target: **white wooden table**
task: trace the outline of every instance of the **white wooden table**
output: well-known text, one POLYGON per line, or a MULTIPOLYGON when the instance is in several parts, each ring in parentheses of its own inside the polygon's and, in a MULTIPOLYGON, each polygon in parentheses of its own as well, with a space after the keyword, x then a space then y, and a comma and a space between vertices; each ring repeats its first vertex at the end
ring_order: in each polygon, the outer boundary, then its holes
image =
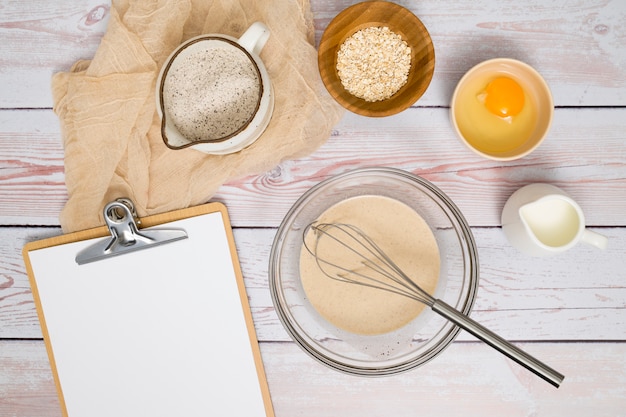
MULTIPOLYGON (((212 200, 224 201, 229 208, 272 397, 277 416, 556 416, 626 416, 626 2, 619 0, 590 0, 574 2, 491 0, 449 2, 444 1, 400 1, 422 19, 432 36, 438 56, 434 78, 425 96, 409 110, 387 119, 370 119, 347 114, 335 128, 327 143, 311 156, 283 163, 268 172, 234 181, 222 187, 212 200), (413 172, 435 183, 456 202, 472 226, 480 255, 481 282, 472 317, 567 375, 558 391, 465 333, 442 355, 423 367, 396 377, 367 379, 340 374, 313 361, 292 342, 279 323, 269 295, 267 275, 269 251, 276 229, 292 203, 311 186, 339 172, 367 165, 393 166, 413 172), (472 65, 493 57, 513 57, 534 66, 551 86, 556 107, 553 126, 544 145, 523 160, 504 163, 484 160, 465 149, 454 136, 448 118, 448 104, 456 82, 472 65), (610 237, 609 248, 604 251, 582 246, 555 258, 537 259, 521 255, 507 243, 500 227, 500 212, 508 196, 519 187, 534 182, 548 182, 563 188, 581 204, 591 228, 610 237)), ((66 71, 76 59, 92 57, 107 26, 109 3, 104 0, 33 0, 24 2, 1 0, 0 9, 0 416, 61 416, 58 400, 20 250, 27 241, 60 234, 58 215, 67 198, 63 172, 63 151, 58 122, 51 109, 50 77, 53 72, 66 71)), ((327 23, 352 1, 312 0, 318 40, 327 23)))

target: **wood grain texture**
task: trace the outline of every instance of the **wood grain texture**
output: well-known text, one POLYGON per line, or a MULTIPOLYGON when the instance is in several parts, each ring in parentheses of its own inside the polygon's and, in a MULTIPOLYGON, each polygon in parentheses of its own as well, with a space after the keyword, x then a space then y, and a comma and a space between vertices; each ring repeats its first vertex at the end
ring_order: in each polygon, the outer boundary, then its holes
MULTIPOLYGON (((311 417, 327 416, 362 417, 389 415, 401 417, 418 415, 450 417, 481 416, 486 415, 520 417, 566 415, 570 417, 621 417, 626 407, 626 366, 623 359, 626 354, 626 345, 613 343, 521 344, 520 347, 549 362, 567 376, 558 391, 481 343, 454 343, 439 357, 420 368, 394 377, 366 378, 342 375, 315 362, 292 343, 261 343, 261 349, 276 415, 311 417)), ((60 411, 43 341, 0 341, 0 416, 60 417, 60 411)))
POLYGON ((215 198, 226 202, 240 196, 245 200, 231 207, 231 216, 236 226, 246 226, 239 219, 253 220, 256 225, 272 226, 279 223, 289 208, 307 189, 321 181, 349 169, 375 165, 401 168, 426 178, 443 190, 459 207, 471 226, 499 226, 502 207, 512 193, 524 185, 535 182, 549 182, 567 191, 584 209, 588 225, 617 226, 626 224, 626 145, 621 128, 612 127, 626 119, 626 109, 561 109, 555 113, 555 121, 547 139, 534 153, 520 160, 509 162, 489 161, 475 155, 464 147, 451 131, 447 109, 412 109, 398 115, 381 119, 374 119, 347 114, 337 126, 328 142, 312 155, 295 161, 286 161, 266 174, 233 181, 220 189, 215 198), (248 204, 257 208, 256 212, 245 209, 248 204), (253 195, 256 189, 262 190, 259 195, 253 195))
MULTIPOLYGON (((581 245, 564 255, 551 258, 531 258, 519 253, 509 245, 500 228, 474 228, 474 233, 478 248, 480 272, 480 287, 472 314, 473 318, 504 337, 515 341, 590 340, 626 341, 626 287, 623 269, 618 262, 611 261, 626 254, 626 228, 609 228, 593 229, 609 237, 609 247, 604 251, 581 245)), ((20 251, 26 242, 60 234, 60 229, 46 229, 47 236, 33 233, 33 228, 0 228, 0 233, 3 237, 0 248, 2 255, 0 267, 0 339, 41 338, 41 331, 20 251)), ((234 236, 258 338, 262 341, 289 341, 289 337, 276 316, 268 287, 268 261, 275 229, 234 229, 234 236)), ((462 332, 458 340, 476 340, 471 336, 462 332)))
MULTIPOLYGON (((584 209, 588 224, 596 226, 626 226, 626 146, 623 133, 626 129, 626 108, 596 109, 557 109, 553 125, 544 143, 528 157, 507 163, 489 161, 473 154, 455 137, 450 125, 447 108, 412 108, 396 116, 375 119, 349 114, 337 125, 327 143, 316 152, 300 159, 283 162, 269 172, 234 180, 222 187, 213 199, 227 203, 235 227, 277 227, 291 205, 310 187, 331 176, 353 168, 372 165, 391 166, 413 172, 431 181, 449 195, 462 211, 472 226, 500 226, 500 213, 507 198, 517 189, 531 182, 549 182, 566 190, 584 209)), ((47 110, 0 112, 0 201, 0 225, 59 225, 58 216, 67 198, 63 174, 63 150, 56 116, 47 110)))
POLYGON ((454 343, 439 357, 419 369, 392 378, 364 379, 337 374, 309 360, 310 364, 298 355, 285 355, 293 348, 290 344, 265 346, 270 367, 277 372, 268 374, 269 387, 282 395, 274 399, 277 415, 328 416, 334 415, 349 416, 471 416, 497 415, 502 416, 622 416, 625 404, 623 381, 624 364, 619 359, 624 345, 604 344, 523 344, 519 346, 548 361, 567 376, 563 385, 556 390, 482 344, 454 343), (310 391, 318 392, 318 401, 310 401, 310 391), (285 371, 294 377, 285 379, 285 371), (587 392, 593 386, 594 393, 587 392), (307 371, 302 374, 303 365, 307 371))
MULTIPOLYGON (((622 106, 626 101, 626 56, 622 51, 626 40, 626 27, 622 24, 626 17, 626 3, 619 0, 577 0, 564 3, 560 2, 501 0, 495 1, 483 0, 458 2, 451 6, 448 2, 426 1, 399 1, 424 23, 432 38, 437 59, 434 77, 429 88, 418 104, 422 106, 447 106, 455 86, 465 72, 475 65, 487 59, 501 57, 518 59, 534 67, 546 80, 551 88, 556 106, 622 106)), ((333 17, 354 2, 350 0, 313 0, 311 5, 315 16, 317 39, 333 17)))
POLYGON ((51 2, 43 0, 35 0, 26 2, 17 2, 3 1, 0 7, 0 56, 3 63, 0 73, 0 83, 2 90, 0 97, 0 108, 31 108, 52 107, 52 99, 50 81, 52 74, 62 71, 68 71, 73 63, 80 59, 91 59, 95 52, 106 29, 109 17, 110 1, 92 0, 63 0, 51 2))
MULTIPOLYGON (((621 53, 626 37, 626 4, 619 0, 578 0, 566 3, 529 0, 522 5, 517 0, 481 1, 462 1, 451 8, 447 2, 429 1, 417 2, 399 1, 421 19, 430 33, 435 46, 437 61, 434 77, 430 87, 418 104, 425 106, 447 106, 456 83, 469 68, 486 59, 504 57, 519 59, 535 67, 551 86, 556 106, 574 106, 623 105, 626 100, 626 55, 621 53)), ((50 77, 55 72, 68 70, 77 59, 90 59, 97 48, 109 18, 110 0, 59 0, 52 2, 38 0, 26 2, 4 2, 0 19, 0 52, 3 62, 0 83, 5 88, 0 96, 0 108, 51 108, 50 77)), ((355 2, 351 0, 312 0, 317 43, 323 30, 334 16, 355 2)))
MULTIPOLYGON (((397 1, 418 16, 431 34, 437 58, 434 75, 427 91, 413 107, 395 116, 373 119, 348 113, 333 131, 327 143, 311 155, 279 164, 271 171, 230 181, 212 199, 226 203, 235 229, 234 235, 277 416, 411 416, 418 415, 461 416, 626 416, 626 270, 626 137, 626 2, 619 0, 577 0, 560 2, 501 0, 449 1, 397 1), (421 369, 391 378, 365 379, 338 374, 313 361, 291 342, 274 311, 267 282, 268 258, 276 228, 295 200, 316 183, 345 170, 370 165, 386 165, 411 171, 435 183, 455 201, 470 223, 479 249, 480 286, 472 317, 567 375, 558 391, 463 332, 444 354, 421 369), (507 164, 485 160, 466 150, 453 134, 447 110, 453 90, 464 73, 479 62, 496 57, 516 58, 533 66, 548 81, 556 106, 553 125, 545 142, 528 157, 507 164), (506 199, 518 188, 531 182, 549 182, 566 190, 582 206, 591 229, 609 236, 607 251, 581 246, 554 258, 528 258, 510 247, 500 228, 500 213, 506 199)), ((0 416, 60 417, 58 402, 21 254, 22 246, 27 242, 59 235, 58 216, 67 198, 63 170, 63 148, 58 121, 51 108, 50 77, 58 71, 68 71, 77 60, 92 58, 107 27, 110 0, 0 1, 0 312, 0 416)), ((355 0, 311 0, 317 45, 330 20, 355 0)))
POLYGON ((0 415, 5 416, 61 417, 61 410, 45 346, 43 341, 0 341, 0 386, 0 415))

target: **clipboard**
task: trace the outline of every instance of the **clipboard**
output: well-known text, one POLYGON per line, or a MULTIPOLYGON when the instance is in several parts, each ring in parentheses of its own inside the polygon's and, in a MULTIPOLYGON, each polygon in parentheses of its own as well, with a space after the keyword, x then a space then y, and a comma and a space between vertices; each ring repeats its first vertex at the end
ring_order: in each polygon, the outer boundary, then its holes
MULTIPOLYGON (((274 416, 272 404, 226 207, 220 203, 209 204, 139 219, 113 219, 115 224, 28 243, 22 250, 62 410, 64 417, 157 416, 274 416), (78 264, 76 254, 104 243, 104 250, 118 249, 90 262, 78 264), (147 235, 164 230, 184 231, 185 237, 162 242, 147 235), (130 242, 115 229, 116 225, 136 233, 137 242, 130 242), (142 248, 127 249, 136 244, 142 248)), ((105 217, 116 212, 105 208, 105 217)))

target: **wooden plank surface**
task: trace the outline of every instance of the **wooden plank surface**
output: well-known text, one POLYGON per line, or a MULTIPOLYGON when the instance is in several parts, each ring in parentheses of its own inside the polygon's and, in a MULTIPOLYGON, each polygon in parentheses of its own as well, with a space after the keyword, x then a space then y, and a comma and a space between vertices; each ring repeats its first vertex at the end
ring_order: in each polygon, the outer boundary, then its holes
MULTIPOLYGON (((457 82, 468 69, 484 60, 497 57, 515 58, 526 62, 536 68, 550 85, 557 106, 622 106, 626 101, 626 55, 622 52, 626 37, 626 27, 622 24, 626 18, 626 4, 618 0, 580 0, 565 2, 534 0, 521 2, 514 0, 480 0, 451 3, 438 1, 399 1, 423 21, 435 44, 436 62, 435 73, 430 88, 417 104, 432 106, 447 105, 457 82)), ((318 39, 326 25, 337 13, 355 2, 348 0, 312 0, 318 39)))
MULTIPOLYGON (((474 228, 474 233, 478 248, 480 269, 480 286, 472 317, 507 338, 519 341, 550 341, 555 340, 578 341, 626 341, 626 286, 624 282, 623 264, 612 261, 626 253, 626 228, 603 228, 594 230, 605 234, 611 240, 608 249, 604 251, 582 245, 574 249, 567 255, 541 259, 530 258, 519 253, 508 244, 500 228, 474 228), (572 259, 577 259, 576 266, 572 267, 572 259)), ((0 289, 3 295, 0 299, 0 338, 41 338, 41 332, 20 251, 25 242, 45 237, 33 233, 32 228, 1 228, 0 233, 5 237, 0 244, 3 255, 0 266, 0 289)), ((275 229, 256 228, 252 229, 234 229, 234 235, 259 341, 290 341, 276 315, 268 288, 268 261, 275 229)), ((472 336, 462 333, 459 340, 475 340, 472 336)), ((45 230, 50 235, 59 234, 59 229, 45 230)))
MULTIPOLYGON (((431 34, 435 48, 437 62, 433 83, 419 104, 431 106, 447 105, 455 84, 468 69, 483 60, 495 57, 508 57, 520 59, 536 67, 552 87, 556 106, 601 105, 622 105, 626 99, 626 56, 620 53, 626 34, 623 22, 626 17, 626 5, 620 0, 579 0, 565 4, 535 0, 520 3, 514 0, 462 1, 451 8, 448 3, 435 1, 401 2, 421 19, 431 34)), ((8 88, 0 97, 0 108, 32 108, 51 107, 50 76, 55 72, 67 70, 75 60, 92 58, 106 27, 109 16, 110 0, 57 0, 53 2, 38 0, 26 2, 3 2, 0 24, 0 37, 3 41, 2 53, 5 70, 0 71, 0 84, 8 88)), ((329 21, 340 11, 355 2, 350 0, 311 0, 311 7, 314 14, 317 42, 329 21)))
POLYGON ((52 99, 50 81, 52 74, 62 71, 67 71, 76 60, 92 58, 106 29, 109 17, 110 1, 88 0, 73 1, 69 0, 50 1, 42 0, 34 0, 26 2, 2 1, 0 8, 0 38, 2 42, 0 48, 3 64, 0 70, 0 85, 4 86, 0 98, 0 108, 52 108, 52 99))
MULTIPOLYGON (((626 409, 626 364, 623 359, 626 354, 626 345, 613 343, 569 343, 519 344, 522 348, 547 361, 567 375, 563 385, 557 390, 482 344, 455 342, 441 356, 417 369, 394 377, 376 378, 362 378, 340 374, 314 361, 292 343, 260 343, 276 415, 310 417, 329 416, 358 417, 391 416, 406 417, 419 415, 448 417, 487 416, 526 417, 533 416, 577 416, 616 417, 623 416, 626 409)), ((0 341, 0 363, 9 365, 0 375, 0 416, 18 416, 60 417, 60 411, 43 341, 0 341)))
MULTIPOLYGON (((576 0, 567 2, 479 0, 451 3, 436 1, 399 1, 422 20, 432 35, 436 54, 435 74, 429 90, 413 108, 393 117, 373 120, 347 113, 318 152, 293 161, 285 161, 268 172, 230 181, 212 199, 226 203, 235 229, 235 238, 277 416, 406 416, 421 415, 462 416, 626 416, 626 191, 626 2, 618 0, 576 0), (481 273, 480 286, 472 317, 542 359, 566 375, 564 386, 556 390, 463 332, 444 354, 420 369, 391 378, 365 379, 339 374, 313 361, 291 341, 276 316, 268 288, 268 259, 274 234, 285 213, 301 194, 320 181, 348 169, 371 165, 386 165, 411 171, 434 182, 454 200, 470 223, 477 242, 481 273), (493 57, 517 58, 534 66, 550 84, 556 106, 553 126, 545 143, 526 159, 504 163, 484 160, 465 149, 454 136, 448 118, 448 106, 455 84, 471 66, 493 57), (537 259, 523 256, 509 245, 500 228, 500 213, 506 199, 516 189, 531 182, 549 182, 566 190, 580 203, 593 230, 609 236, 609 247, 604 252, 581 245, 559 257, 537 259)), ((92 58, 106 29, 110 11, 110 0, 36 0, 24 2, 0 1, 0 416, 59 417, 60 411, 21 254, 25 242, 59 235, 58 216, 67 198, 63 170, 63 148, 58 121, 51 108, 50 75, 68 70, 76 60, 92 58)), ((355 0, 311 0, 317 42, 330 19, 355 0)))
MULTIPOLYGON (((234 180, 220 189, 213 199, 228 203, 234 227, 276 227, 299 196, 318 182, 348 169, 371 165, 391 166, 407 170, 423 176, 437 185, 453 199, 473 226, 499 226, 501 209, 507 198, 519 187, 532 182, 548 182, 563 188, 577 200, 585 212, 588 224, 598 226, 626 226, 626 147, 623 140, 626 127, 626 107, 605 109, 587 108, 556 109, 554 124, 545 142, 532 155, 517 161, 502 163, 482 159, 466 149, 454 135, 449 124, 447 108, 413 108, 393 117, 375 119, 346 114, 325 145, 311 155, 297 160, 285 161, 269 172, 234 180)), ((63 149, 56 115, 46 110, 0 111, 0 151, 3 157, 0 161, 0 225, 58 225, 58 215, 67 197, 63 176, 63 149)))

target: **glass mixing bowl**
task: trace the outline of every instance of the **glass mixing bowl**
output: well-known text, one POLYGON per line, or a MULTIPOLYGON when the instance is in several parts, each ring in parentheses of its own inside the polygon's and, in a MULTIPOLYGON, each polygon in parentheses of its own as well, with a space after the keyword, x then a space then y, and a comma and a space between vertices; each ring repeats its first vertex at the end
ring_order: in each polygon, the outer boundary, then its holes
POLYGON ((348 198, 366 195, 383 196, 395 199, 411 207, 427 222, 438 244, 440 256, 440 274, 434 297, 443 300, 464 314, 469 314, 473 305, 478 287, 478 261, 476 248, 470 228, 460 211, 444 193, 431 183, 424 179, 402 170, 376 167, 358 169, 332 177, 313 187, 297 200, 281 224, 274 240, 269 262, 269 285, 276 312, 287 332, 304 351, 325 365, 348 374, 370 376, 390 375, 409 370, 424 364, 439 354, 454 340, 460 329, 426 307, 413 321, 397 330, 379 335, 361 335, 348 332, 337 327, 322 317, 310 303, 300 280, 299 261, 305 228, 333 205, 348 198))

